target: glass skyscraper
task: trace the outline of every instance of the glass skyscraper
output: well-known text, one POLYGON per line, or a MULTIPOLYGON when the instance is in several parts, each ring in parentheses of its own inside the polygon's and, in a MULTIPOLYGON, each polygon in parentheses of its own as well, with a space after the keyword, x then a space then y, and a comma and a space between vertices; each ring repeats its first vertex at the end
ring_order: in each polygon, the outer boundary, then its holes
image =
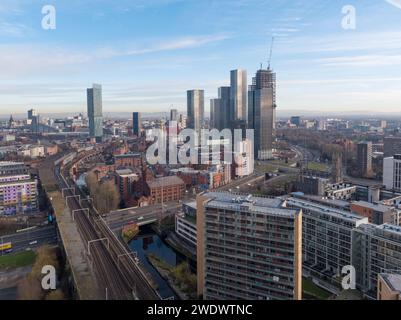
POLYGON ((187 123, 187 127, 195 130, 199 134, 204 122, 204 90, 191 90, 187 92, 187 117, 188 115, 187 123))
POLYGON ((141 133, 141 114, 138 112, 133 112, 133 135, 139 137, 141 133))
POLYGON ((101 142, 103 135, 103 126, 102 103, 102 89, 101 85, 93 84, 93 87, 87 89, 87 109, 89 121, 89 125, 90 137, 96 139, 97 142, 101 142))
POLYGON ((232 70, 230 78, 231 78, 231 88, 230 92, 231 96, 231 107, 234 112, 234 121, 240 120, 245 121, 247 120, 247 71, 239 69, 237 70, 232 70))
POLYGON ((273 137, 275 126, 276 98, 276 74, 269 69, 261 69, 257 71, 252 84, 249 88, 248 97, 248 128, 255 130, 254 138, 255 156, 261 160, 267 160, 272 158, 273 141, 273 137))

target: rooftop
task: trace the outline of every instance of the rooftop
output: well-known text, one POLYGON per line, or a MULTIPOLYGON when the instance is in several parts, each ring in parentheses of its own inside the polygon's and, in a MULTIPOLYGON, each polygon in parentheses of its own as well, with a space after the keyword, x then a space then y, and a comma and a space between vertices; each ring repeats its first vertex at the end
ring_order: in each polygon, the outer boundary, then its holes
POLYGON ((399 274, 380 274, 381 277, 386 283, 393 291, 397 291, 401 293, 401 275, 399 274))
POLYGON ((376 211, 383 212, 387 212, 392 209, 388 206, 381 204, 376 204, 364 201, 355 201, 350 204, 352 205, 357 205, 375 210, 376 211))
POLYGON ((219 208, 237 211, 248 211, 252 212, 269 214, 292 217, 296 215, 298 211, 297 210, 284 208, 282 206, 283 201, 278 198, 267 198, 257 197, 250 195, 242 195, 226 192, 208 192, 203 195, 211 199, 206 206, 209 207, 219 208))
POLYGON ((116 170, 116 173, 120 176, 129 176, 133 175, 137 176, 136 172, 135 174, 131 169, 118 169, 120 170, 116 170))
POLYGON ((172 186, 177 185, 184 185, 184 183, 182 179, 176 176, 165 176, 167 177, 163 177, 157 178, 151 181, 148 181, 147 183, 150 189, 151 188, 156 188, 172 186))
POLYGON ((311 210, 316 210, 322 213, 351 221, 360 221, 364 220, 368 222, 367 218, 347 211, 326 206, 325 205, 297 198, 287 198, 287 204, 311 210))
POLYGON ((115 155, 115 158, 126 158, 137 157, 141 157, 141 154, 139 153, 126 153, 128 154, 119 155, 115 155))
POLYGON ((5 161, 4 161, 0 161, 0 167, 5 166, 23 166, 26 165, 22 162, 5 161))

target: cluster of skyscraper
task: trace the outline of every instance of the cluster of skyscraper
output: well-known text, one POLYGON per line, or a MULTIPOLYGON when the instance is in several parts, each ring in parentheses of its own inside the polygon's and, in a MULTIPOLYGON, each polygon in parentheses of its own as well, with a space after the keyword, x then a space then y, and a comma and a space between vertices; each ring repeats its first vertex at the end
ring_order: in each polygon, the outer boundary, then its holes
MULTIPOLYGON (((227 129, 254 129, 255 138, 254 145, 254 154, 258 159, 263 160, 272 158, 273 138, 275 123, 276 95, 276 76, 270 68, 266 69, 261 68, 256 74, 252 81, 252 83, 248 88, 247 81, 247 71, 239 69, 230 71, 230 87, 220 87, 218 90, 218 98, 210 100, 210 127, 220 130, 227 129)), ((199 131, 204 125, 204 90, 191 90, 187 92, 187 105, 188 127, 199 131)))

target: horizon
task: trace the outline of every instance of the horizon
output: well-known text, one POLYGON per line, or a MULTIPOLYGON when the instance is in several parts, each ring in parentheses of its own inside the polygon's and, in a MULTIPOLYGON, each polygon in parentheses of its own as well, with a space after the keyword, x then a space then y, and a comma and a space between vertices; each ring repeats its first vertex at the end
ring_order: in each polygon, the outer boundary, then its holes
POLYGON ((0 6, 0 67, 3 71, 0 77, 0 115, 24 113, 32 106, 42 114, 52 112, 61 113, 67 109, 74 113, 86 113, 86 89, 94 83, 100 83, 103 87, 104 112, 128 112, 146 110, 153 112, 167 112, 171 108, 186 110, 186 91, 195 88, 205 89, 205 110, 209 110, 209 99, 217 97, 217 87, 230 85, 229 70, 247 69, 249 85, 261 62, 266 68, 272 36, 274 43, 271 65, 277 76, 278 113, 294 111, 301 112, 348 113, 351 108, 356 114, 376 112, 393 113, 400 109, 401 91, 398 83, 401 78, 400 31, 401 9, 389 1, 365 0, 364 5, 356 4, 355 29, 344 28, 344 20, 351 13, 342 11, 345 4, 313 0, 305 4, 287 0, 197 1, 170 0, 132 1, 89 0, 84 3, 74 0, 66 2, 60 0, 52 1, 56 11, 56 29, 44 31, 41 26, 43 1, 21 0, 3 0, 0 6))

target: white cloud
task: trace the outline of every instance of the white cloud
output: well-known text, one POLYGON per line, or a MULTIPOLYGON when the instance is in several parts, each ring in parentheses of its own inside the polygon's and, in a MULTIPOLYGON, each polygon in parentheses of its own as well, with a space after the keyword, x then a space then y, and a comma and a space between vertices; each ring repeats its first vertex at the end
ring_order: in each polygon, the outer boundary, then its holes
POLYGON ((3 36, 11 36, 20 37, 26 34, 30 29, 26 26, 24 24, 16 23, 11 23, 3 21, 0 21, 0 35, 3 36))
POLYGON ((338 66, 345 67, 371 67, 390 66, 401 65, 401 55, 358 55, 360 56, 337 57, 318 59, 318 62, 325 66, 334 67, 340 67, 338 66))
MULTIPOLYGON (((135 56, 148 54, 197 48, 210 44, 219 42, 229 38, 231 36, 224 34, 218 34, 216 35, 190 36, 175 38, 168 40, 155 40, 134 48, 118 48, 118 46, 110 47, 102 47, 78 50, 62 46, 31 44, 0 44, 0 70, 2 70, 0 77, 12 78, 14 76, 20 76, 37 72, 44 74, 51 72, 58 71, 66 67, 77 67, 83 64, 94 63, 103 60, 111 59, 116 57, 135 56)), ((179 62, 176 61, 175 65, 185 63, 189 60, 184 59, 179 62)))

